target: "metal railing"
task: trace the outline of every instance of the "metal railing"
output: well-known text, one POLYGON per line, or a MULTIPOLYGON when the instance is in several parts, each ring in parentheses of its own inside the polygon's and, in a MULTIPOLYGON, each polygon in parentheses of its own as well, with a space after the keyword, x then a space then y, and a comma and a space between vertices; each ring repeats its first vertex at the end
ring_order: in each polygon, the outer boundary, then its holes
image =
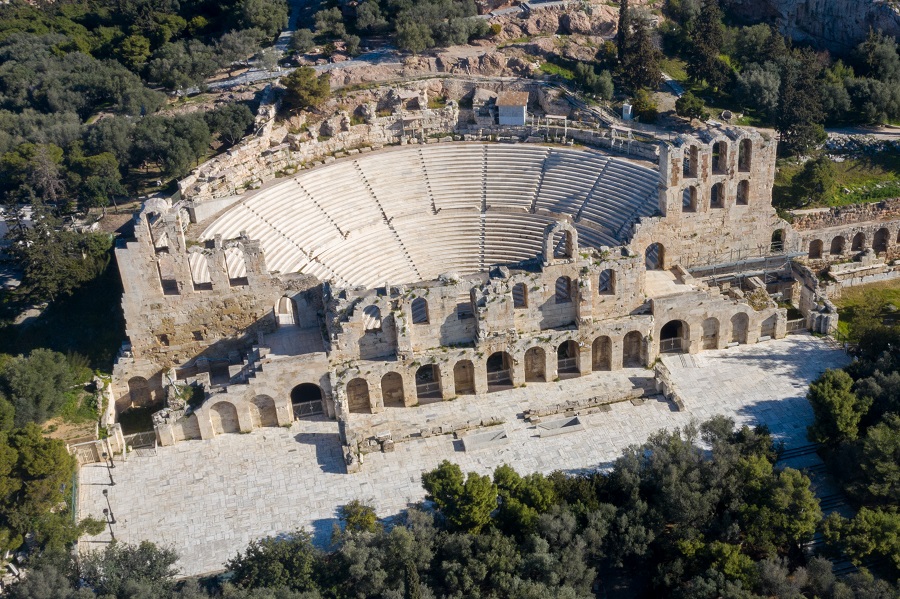
POLYGON ((577 370, 577 358, 559 358, 558 361, 558 372, 564 372, 577 370))
POLYGON ((123 436, 125 445, 131 449, 155 447, 157 439, 155 431, 146 431, 123 436))
POLYGON ((440 394, 440 382, 431 382, 427 383, 417 384, 416 388, 418 397, 436 394, 440 394))
POLYGON ((666 339, 660 340, 660 353, 678 352, 682 352, 682 346, 683 338, 673 338, 671 339, 666 339))
POLYGON ((323 413, 323 402, 319 399, 314 401, 298 403, 293 404, 293 409, 295 418, 323 413))
POLYGON ((510 383, 511 381, 510 371, 508 370, 500 370, 492 372, 487 372, 487 380, 488 384, 499 384, 510 383))
POLYGON ((806 319, 804 318, 788 320, 786 324, 786 331, 787 333, 803 331, 807 329, 806 319))

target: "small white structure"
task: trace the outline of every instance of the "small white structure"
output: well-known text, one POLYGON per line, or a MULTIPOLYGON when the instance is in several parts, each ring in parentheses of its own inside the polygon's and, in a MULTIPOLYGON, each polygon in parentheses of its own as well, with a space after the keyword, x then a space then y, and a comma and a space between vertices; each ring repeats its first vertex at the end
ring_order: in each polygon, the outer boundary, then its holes
POLYGON ((505 125, 524 126, 526 119, 526 110, 529 96, 528 92, 499 92, 496 104, 498 108, 499 122, 500 125, 505 125))
POLYGON ((633 109, 632 104, 624 103, 622 107, 622 119, 625 121, 629 121, 633 119, 633 109))

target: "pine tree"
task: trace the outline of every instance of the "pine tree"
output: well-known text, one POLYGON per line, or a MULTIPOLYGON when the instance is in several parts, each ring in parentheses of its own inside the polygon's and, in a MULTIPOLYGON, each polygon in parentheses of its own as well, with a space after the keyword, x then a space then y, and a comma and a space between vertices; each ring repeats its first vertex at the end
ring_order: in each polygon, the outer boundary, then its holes
POLYGON ((778 109, 775 114, 775 126, 780 135, 780 141, 786 151, 791 154, 803 152, 824 140, 825 133, 821 124, 825 118, 818 90, 819 86, 816 77, 819 70, 813 51, 796 51, 794 56, 784 61, 781 76, 778 109))
POLYGON ((693 44, 687 58, 687 72, 694 81, 706 81, 714 87, 720 87, 727 79, 727 66, 723 64, 719 58, 724 41, 724 28, 722 22, 722 13, 718 0, 703 0, 700 14, 695 21, 692 36, 693 44))
POLYGON ((620 61, 624 60, 628 50, 629 42, 631 35, 631 27, 629 5, 628 0, 620 0, 620 5, 618 27, 616 41, 620 61))
POLYGON ((644 20, 640 19, 634 21, 632 32, 629 37, 624 56, 621 60, 620 65, 622 76, 629 88, 636 90, 644 88, 652 90, 656 89, 661 78, 660 62, 661 54, 655 44, 648 26, 644 20))

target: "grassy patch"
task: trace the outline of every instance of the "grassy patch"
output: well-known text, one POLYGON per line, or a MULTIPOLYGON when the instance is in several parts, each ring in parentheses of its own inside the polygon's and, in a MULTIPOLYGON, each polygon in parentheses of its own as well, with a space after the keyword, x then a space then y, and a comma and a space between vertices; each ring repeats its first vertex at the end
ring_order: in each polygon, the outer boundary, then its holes
POLYGON ((688 75, 686 69, 686 62, 680 58, 674 57, 665 57, 660 63, 661 70, 680 83, 686 82, 688 79, 688 75))
MULTIPOLYGON (((805 207, 843 206, 852 204, 876 202, 888 198, 900 197, 900 156, 884 152, 861 158, 849 158, 842 162, 835 162, 836 184, 834 193, 823 203, 815 203, 805 207)), ((803 168, 800 164, 785 161, 779 163, 773 190, 773 201, 776 207, 794 207, 792 180, 803 168)))
POLYGON ((560 77, 567 80, 575 80, 575 74, 572 70, 554 63, 543 62, 540 67, 541 71, 547 74, 560 77))
POLYGON ((437 110, 441 109, 445 107, 447 103, 446 97, 442 96, 433 96, 429 97, 428 104, 429 109, 437 110))
POLYGON ((838 308, 840 317, 839 330, 845 333, 852 329, 855 323, 878 318, 886 325, 893 325, 900 324, 900 281, 895 280, 842 289, 841 298, 835 302, 838 308))
POLYGON ((96 396, 80 390, 76 390, 67 394, 67 401, 62 407, 59 414, 63 421, 70 424, 82 424, 95 421, 99 418, 96 396))

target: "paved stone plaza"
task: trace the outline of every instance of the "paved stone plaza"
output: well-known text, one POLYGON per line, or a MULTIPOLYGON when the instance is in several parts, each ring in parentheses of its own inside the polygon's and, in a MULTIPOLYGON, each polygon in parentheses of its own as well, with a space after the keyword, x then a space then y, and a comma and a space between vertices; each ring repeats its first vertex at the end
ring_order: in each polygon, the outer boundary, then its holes
MULTIPOLYGON (((329 538, 338 506, 356 498, 375 506, 380 516, 389 516, 424 497, 419 475, 447 458, 465 469, 489 474, 498 464, 510 463, 521 472, 588 469, 608 466, 627 445, 642 442, 651 432, 724 413, 740 423, 765 423, 788 447, 808 444, 804 432, 813 415, 804 397, 809 381, 826 368, 846 364, 846 355, 823 340, 800 334, 781 340, 692 355, 669 355, 664 358, 685 398, 685 411, 679 412, 669 402, 652 400, 637 406, 628 401, 613 405, 611 411, 583 417, 584 430, 547 438, 538 438, 535 429, 520 417, 523 409, 552 396, 583 397, 630 387, 635 377, 646 377, 648 370, 600 372, 561 383, 529 384, 526 388, 499 392, 486 396, 418 407, 426 421, 433 410, 470 409, 465 403, 478 402, 480 411, 503 419, 509 442, 470 453, 463 452, 461 442, 447 435, 398 444, 394 453, 366 455, 361 473, 344 474, 337 422, 323 419, 295 421, 290 428, 262 428, 247 434, 225 434, 208 441, 191 441, 157 449, 156 457, 131 457, 111 470, 97 463, 81 468, 80 515, 102 517, 105 489, 116 522, 111 527, 117 540, 135 542, 146 539, 175 548, 181 555, 180 569, 187 575, 221 570, 223 562, 245 547, 251 539, 307 527, 322 543, 329 538), (116 484, 110 487, 110 472, 116 484)), ((111 538, 108 533, 82 542, 82 549, 101 547, 111 538)))

